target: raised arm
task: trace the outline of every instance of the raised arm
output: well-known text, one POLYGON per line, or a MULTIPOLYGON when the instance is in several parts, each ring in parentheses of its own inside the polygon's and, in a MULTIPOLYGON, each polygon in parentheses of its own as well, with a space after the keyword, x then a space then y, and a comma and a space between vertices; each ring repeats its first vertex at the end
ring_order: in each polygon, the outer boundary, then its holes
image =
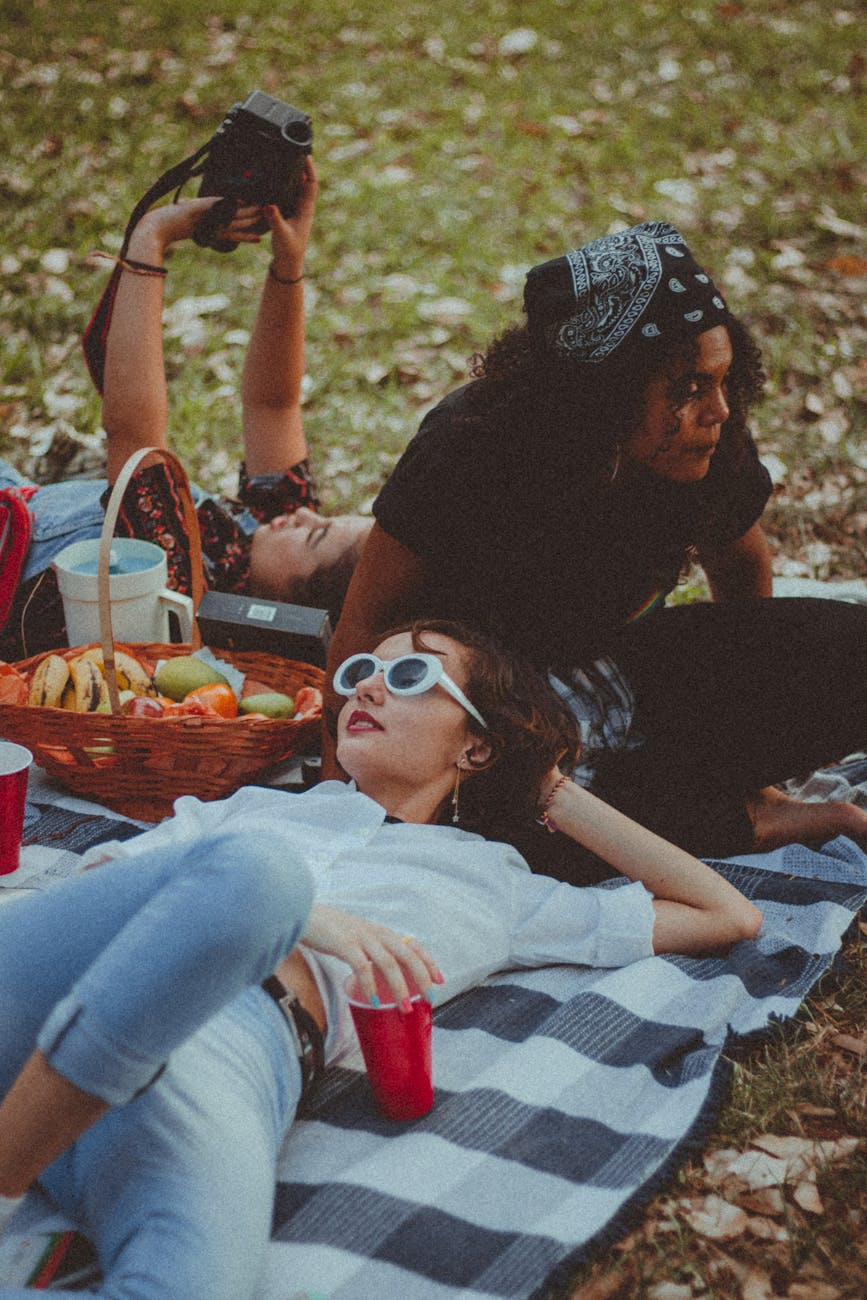
POLYGON ((634 822, 570 780, 563 781, 555 771, 545 783, 546 813, 557 829, 585 846, 630 879, 641 882, 654 897, 655 920, 653 942, 655 952, 701 953, 725 948, 738 941, 756 936, 762 922, 762 914, 751 902, 707 865, 634 822))
POLYGON ((255 325, 246 357, 242 385, 244 452, 248 474, 281 473, 307 457, 301 412, 301 387, 304 371, 304 301, 303 280, 305 256, 312 227, 319 185, 312 159, 306 159, 297 214, 285 220, 274 205, 263 210, 272 236, 272 260, 267 273, 255 325))
MULTIPOLYGON (((167 391, 163 352, 162 327, 164 276, 158 273, 169 245, 192 236, 197 222, 217 200, 211 197, 160 206, 146 213, 133 231, 127 257, 152 269, 153 273, 125 270, 119 280, 106 347, 102 418, 107 437, 108 479, 112 483, 129 456, 145 446, 166 447, 167 391)), ((257 242, 258 238, 249 228, 261 216, 257 207, 240 209, 223 234, 237 242, 257 242)))

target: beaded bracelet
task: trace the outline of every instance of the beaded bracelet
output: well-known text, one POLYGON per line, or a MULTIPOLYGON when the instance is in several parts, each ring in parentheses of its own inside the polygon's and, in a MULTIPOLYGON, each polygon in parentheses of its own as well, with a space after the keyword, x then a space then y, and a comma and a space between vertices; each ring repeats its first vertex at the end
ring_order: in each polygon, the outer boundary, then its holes
POLYGON ((299 283, 305 278, 303 273, 295 278, 285 278, 278 275, 274 269, 273 261, 269 264, 268 271, 268 275, 279 284, 284 285, 294 285, 299 283))
POLYGON ((556 833, 559 829, 549 815, 549 810, 554 798, 561 787, 571 779, 564 773, 552 788, 547 797, 539 816, 537 818, 537 823, 544 826, 549 833, 556 833))

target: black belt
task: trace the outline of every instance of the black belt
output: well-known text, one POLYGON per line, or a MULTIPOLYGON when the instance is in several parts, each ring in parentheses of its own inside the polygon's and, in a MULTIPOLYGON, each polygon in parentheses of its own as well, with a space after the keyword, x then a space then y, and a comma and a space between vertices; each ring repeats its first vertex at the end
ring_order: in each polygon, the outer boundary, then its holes
POLYGON ((324 1037, 314 1018, 304 1007, 294 992, 287 989, 274 974, 262 982, 262 987, 280 1008, 286 1022, 296 1050, 301 1070, 302 1084, 300 1104, 306 1101, 312 1088, 317 1084, 324 1071, 324 1037))

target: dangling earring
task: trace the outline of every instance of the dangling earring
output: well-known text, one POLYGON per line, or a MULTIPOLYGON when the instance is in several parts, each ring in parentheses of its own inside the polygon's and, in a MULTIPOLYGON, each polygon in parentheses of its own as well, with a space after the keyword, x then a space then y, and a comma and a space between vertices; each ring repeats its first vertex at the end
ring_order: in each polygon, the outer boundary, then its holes
POLYGON ((460 786, 462 775, 462 770, 460 766, 457 766, 455 783, 451 800, 452 808, 452 824, 459 824, 459 798, 460 786))
POLYGON ((621 464, 621 454, 622 450, 619 444, 615 450, 611 463, 607 479, 608 485, 612 485, 616 480, 621 464))

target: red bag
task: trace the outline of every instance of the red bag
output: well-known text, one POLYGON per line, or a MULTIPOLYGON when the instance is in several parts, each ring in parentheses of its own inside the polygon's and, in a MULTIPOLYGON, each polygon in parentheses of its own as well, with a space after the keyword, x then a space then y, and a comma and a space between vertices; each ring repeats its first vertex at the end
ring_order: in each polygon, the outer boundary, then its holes
POLYGON ((6 624, 29 546, 32 528, 32 517, 25 502, 37 489, 33 487, 0 489, 0 632, 6 624))

